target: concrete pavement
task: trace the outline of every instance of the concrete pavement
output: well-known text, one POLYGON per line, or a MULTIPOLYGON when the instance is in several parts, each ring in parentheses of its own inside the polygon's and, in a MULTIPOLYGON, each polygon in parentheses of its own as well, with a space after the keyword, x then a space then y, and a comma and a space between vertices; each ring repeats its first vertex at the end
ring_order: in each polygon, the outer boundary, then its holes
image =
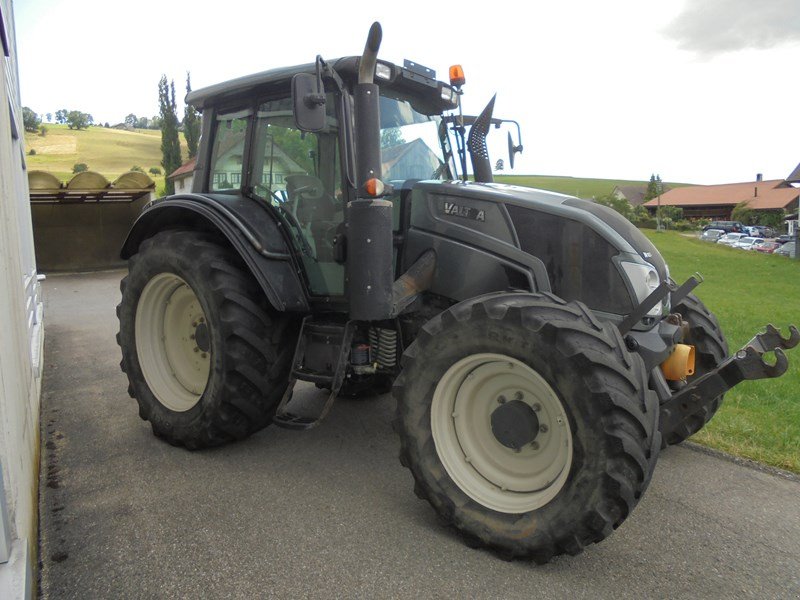
MULTIPOLYGON (((390 427, 394 401, 388 396, 366 401, 339 400, 323 426, 304 433, 271 427, 243 442, 214 450, 191 453, 156 440, 126 392, 127 381, 119 369, 115 313, 121 271, 82 275, 49 276, 45 283, 46 327, 41 490, 41 591, 44 598, 464 597, 475 598, 797 598, 800 594, 800 483, 679 446, 663 452, 651 486, 636 511, 609 539, 576 557, 562 557, 545 566, 503 561, 484 551, 470 550, 439 524, 433 510, 414 496, 412 477, 397 461, 398 442, 390 427)), ((306 386, 299 393, 314 395, 322 392, 306 386)))

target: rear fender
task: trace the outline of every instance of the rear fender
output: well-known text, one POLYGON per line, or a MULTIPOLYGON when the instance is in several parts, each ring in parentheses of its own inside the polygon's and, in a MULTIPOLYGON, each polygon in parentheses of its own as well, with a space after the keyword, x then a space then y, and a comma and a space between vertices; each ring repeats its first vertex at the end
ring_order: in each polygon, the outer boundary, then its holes
POLYGON ((120 252, 121 257, 126 260, 138 252, 140 244, 146 239, 166 229, 192 229, 218 232, 223 235, 245 263, 263 290, 271 305, 278 311, 308 311, 309 307, 305 288, 300 278, 289 248, 279 228, 279 224, 269 208, 255 200, 241 196, 221 195, 181 194, 158 200, 147 206, 133 225, 120 252))

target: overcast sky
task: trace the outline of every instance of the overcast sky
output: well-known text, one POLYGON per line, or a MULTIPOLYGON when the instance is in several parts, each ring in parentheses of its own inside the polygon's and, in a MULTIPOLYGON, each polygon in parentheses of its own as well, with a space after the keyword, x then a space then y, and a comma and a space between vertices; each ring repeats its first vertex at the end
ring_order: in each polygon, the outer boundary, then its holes
MULTIPOLYGON (((465 113, 476 114, 496 91, 495 116, 519 119, 523 129, 524 154, 517 156, 515 173, 641 179, 658 172, 665 181, 716 183, 753 180, 760 171, 766 179, 786 177, 800 160, 800 76, 800 0, 604 0, 455 3, 408 0, 400 2, 288 2, 139 0, 135 2, 99 0, 15 0, 14 5, 23 104, 42 114, 66 107, 91 113, 97 121, 119 122, 129 113, 149 117, 157 114, 157 84, 162 72, 173 80, 182 99, 186 72, 191 70, 193 89, 273 67, 310 62, 318 52, 329 58, 360 53, 371 21, 380 20, 385 34, 380 57, 401 64, 404 57, 435 69, 443 80, 450 64, 463 64, 467 80, 463 102, 465 113)), ((490 134, 491 159, 506 158, 505 133, 490 134)))

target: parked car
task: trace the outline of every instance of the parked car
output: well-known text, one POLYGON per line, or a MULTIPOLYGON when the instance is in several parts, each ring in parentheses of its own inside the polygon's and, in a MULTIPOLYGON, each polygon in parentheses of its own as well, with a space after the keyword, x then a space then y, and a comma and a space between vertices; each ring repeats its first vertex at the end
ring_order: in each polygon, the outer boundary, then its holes
POLYGON ((717 243, 725 245, 731 246, 735 243, 741 238, 747 236, 743 233, 727 233, 719 238, 717 243))
POLYGON ((762 253, 773 253, 777 249, 781 247, 781 244, 775 241, 765 241, 765 242, 756 247, 755 250, 762 253))
POLYGON ((777 240, 776 241, 781 244, 786 244, 784 243, 790 242, 794 240, 794 235, 784 234, 775 239, 777 240))
POLYGON ((710 229, 719 229, 724 231, 727 233, 742 233, 745 226, 741 222, 735 221, 713 221, 703 227, 703 231, 710 229))
POLYGON ((757 225, 750 228, 755 230, 755 235, 759 237, 767 238, 771 238, 775 237, 775 233, 776 233, 774 229, 770 227, 759 225, 757 225))
POLYGON ((714 242, 718 242, 719 238, 725 235, 725 231, 720 229, 707 229, 702 232, 700 236, 700 241, 714 242))
POLYGON ((777 255, 787 256, 791 258, 796 258, 796 251, 795 242, 791 241, 784 244, 773 252, 777 255))
POLYGON ((745 250, 749 250, 753 249, 754 244, 764 242, 764 239, 750 236, 744 236, 732 244, 732 247, 745 250))

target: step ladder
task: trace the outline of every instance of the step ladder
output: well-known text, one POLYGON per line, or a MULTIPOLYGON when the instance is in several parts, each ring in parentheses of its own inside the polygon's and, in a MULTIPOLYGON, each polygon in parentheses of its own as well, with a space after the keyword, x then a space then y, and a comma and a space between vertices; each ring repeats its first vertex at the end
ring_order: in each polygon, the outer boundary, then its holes
POLYGON ((273 418, 273 422, 280 427, 297 430, 311 429, 319 424, 329 412, 346 376, 352 341, 355 328, 351 321, 345 322, 315 320, 310 316, 306 316, 303 321, 294 356, 287 388, 273 418), (324 403, 319 403, 315 408, 293 398, 294 386, 298 380, 315 383, 320 387, 330 389, 330 393, 324 403), (318 366, 316 370, 311 366, 312 362, 318 366))

